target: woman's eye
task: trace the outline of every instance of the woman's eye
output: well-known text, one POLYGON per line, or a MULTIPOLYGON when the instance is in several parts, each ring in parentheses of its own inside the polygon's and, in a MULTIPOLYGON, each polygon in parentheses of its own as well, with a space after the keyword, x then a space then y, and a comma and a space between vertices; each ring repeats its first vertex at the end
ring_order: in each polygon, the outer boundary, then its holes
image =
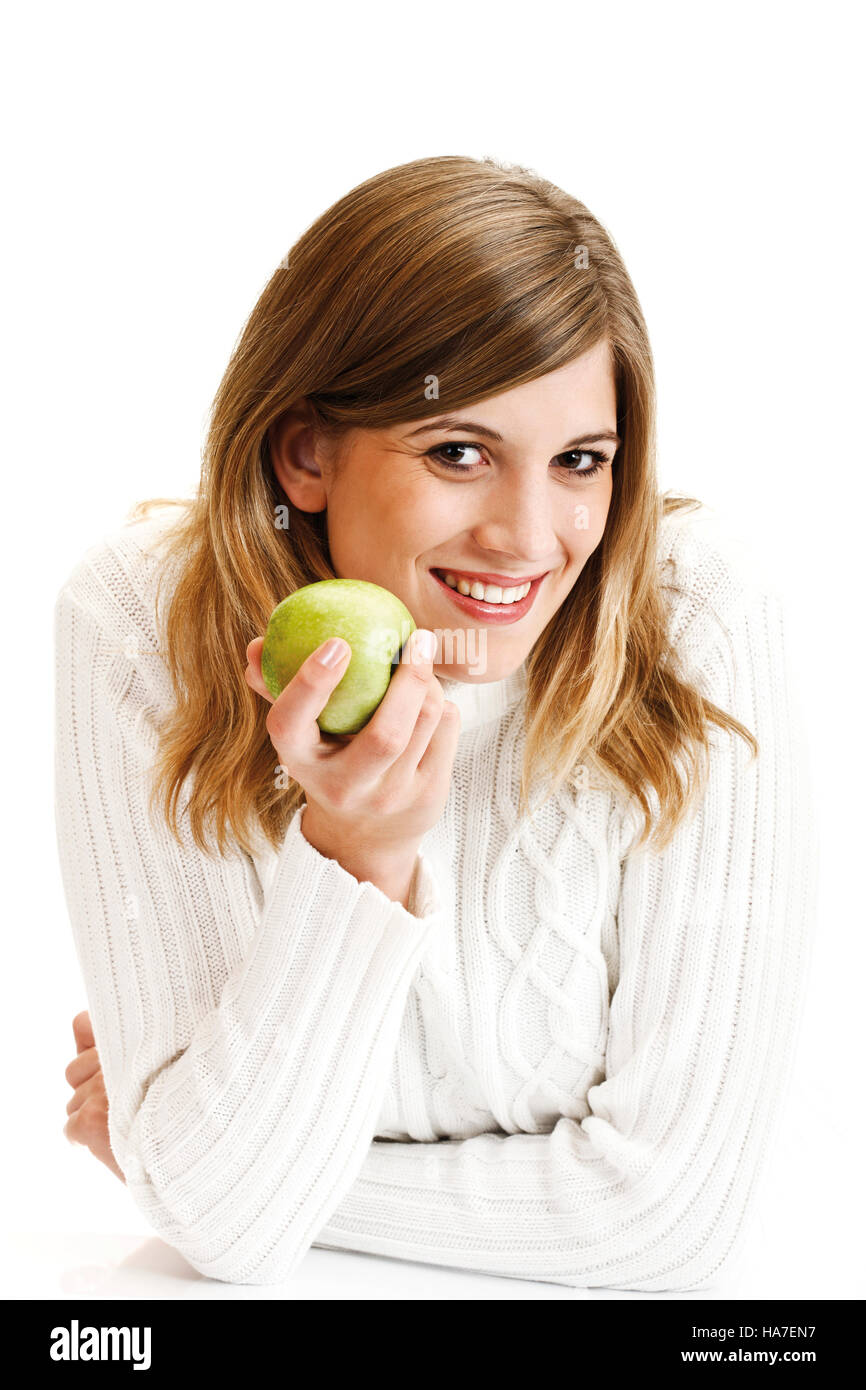
POLYGON ((463 453, 468 450, 480 455, 479 447, 466 443, 451 442, 428 451, 430 456, 446 467, 450 467, 462 471, 467 470, 480 460, 474 460, 451 456, 447 458, 443 456, 447 450, 457 450, 463 453))
POLYGON ((584 476, 596 474, 608 460, 600 451, 592 450, 572 450, 561 456, 565 460, 576 459, 589 460, 589 466, 578 463, 564 462, 563 466, 568 471, 584 476))

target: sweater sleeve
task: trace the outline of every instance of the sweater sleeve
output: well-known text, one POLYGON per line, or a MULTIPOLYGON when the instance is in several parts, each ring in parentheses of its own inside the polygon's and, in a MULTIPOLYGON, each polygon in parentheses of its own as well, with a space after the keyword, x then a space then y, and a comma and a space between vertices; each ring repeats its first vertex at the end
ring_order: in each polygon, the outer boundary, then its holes
POLYGON ((710 1288, 742 1238, 787 1089, 811 953, 819 849, 811 805, 811 772, 801 719, 790 682, 781 604, 766 591, 737 604, 688 672, 706 697, 740 719, 756 736, 760 749, 756 762, 741 738, 712 726, 709 790, 663 851, 624 852, 636 838, 638 821, 629 812, 621 819, 621 871, 617 918, 621 971, 611 999, 604 1080, 588 1090, 589 1113, 580 1121, 561 1116, 549 1134, 491 1134, 429 1142, 373 1142, 355 1183, 313 1243, 500 1275, 574 1286, 653 1291, 710 1288))
POLYGON ((208 855, 196 846, 181 815, 182 847, 161 818, 148 818, 149 769, 156 751, 154 653, 135 652, 108 600, 97 597, 103 579, 84 566, 82 583, 63 585, 55 604, 55 822, 62 879, 109 1102, 110 1141, 130 1194, 156 1232, 205 1276, 237 1283, 276 1283, 291 1273, 361 1167, 381 1108, 410 983, 426 944, 441 922, 436 885, 421 854, 412 887, 417 916, 312 847, 300 832, 304 805, 293 816, 264 888, 248 854, 208 855))

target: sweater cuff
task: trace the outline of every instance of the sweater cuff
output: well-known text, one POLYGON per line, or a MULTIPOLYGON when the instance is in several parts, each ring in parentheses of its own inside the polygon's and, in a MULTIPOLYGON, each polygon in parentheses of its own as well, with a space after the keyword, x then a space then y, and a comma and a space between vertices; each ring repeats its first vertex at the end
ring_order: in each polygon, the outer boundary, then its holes
POLYGON ((337 860, 321 854, 302 834, 302 822, 307 803, 302 803, 296 810, 287 827, 283 843, 280 847, 274 873, 277 878, 287 861, 294 865, 299 874, 317 883, 323 891, 343 908, 350 904, 372 912, 387 910, 392 920, 402 920, 417 928, 423 921, 429 929, 432 919, 440 916, 441 899, 431 865, 426 856, 419 850, 410 886, 407 908, 387 895, 369 880, 358 880, 337 860))
POLYGON ((442 905, 438 885, 429 860, 419 848, 409 900, 409 912, 417 918, 421 919, 440 914, 442 905))

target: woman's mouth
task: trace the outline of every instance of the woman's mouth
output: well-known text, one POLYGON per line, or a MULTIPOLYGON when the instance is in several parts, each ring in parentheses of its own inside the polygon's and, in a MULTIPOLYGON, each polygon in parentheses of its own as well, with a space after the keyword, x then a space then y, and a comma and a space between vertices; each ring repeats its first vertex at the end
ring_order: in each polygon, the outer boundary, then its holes
POLYGON ((487 584, 459 571, 444 569, 429 570, 439 586, 445 590, 452 602, 465 613, 485 622, 495 624, 508 624, 519 620, 529 611, 546 574, 521 584, 499 585, 487 584))

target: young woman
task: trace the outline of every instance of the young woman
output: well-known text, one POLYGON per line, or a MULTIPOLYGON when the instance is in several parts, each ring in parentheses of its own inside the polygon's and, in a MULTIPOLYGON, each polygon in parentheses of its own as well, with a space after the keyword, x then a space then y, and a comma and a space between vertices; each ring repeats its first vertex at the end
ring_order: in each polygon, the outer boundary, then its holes
POLYGON ((269 280, 242 333, 213 406, 200 489, 192 502, 138 507, 131 521, 86 554, 57 595, 57 828, 64 883, 90 1009, 77 1018, 68 1137, 85 1142, 117 1172, 157 1233, 211 1278, 258 1285, 284 1281, 312 1244, 554 1283, 654 1291, 713 1287, 744 1233, 789 1078, 810 944, 817 860, 806 744, 789 678, 780 601, 747 553, 693 500, 659 495, 655 470, 653 362, 639 302, 612 239, 582 204, 524 168, 451 156, 418 160, 370 178, 314 222, 269 280), (353 738, 325 737, 315 721, 348 667, 349 649, 324 643, 275 700, 261 678, 262 635, 274 606, 299 586, 337 576, 373 581, 400 597, 421 630, 403 652, 381 705, 353 738))

